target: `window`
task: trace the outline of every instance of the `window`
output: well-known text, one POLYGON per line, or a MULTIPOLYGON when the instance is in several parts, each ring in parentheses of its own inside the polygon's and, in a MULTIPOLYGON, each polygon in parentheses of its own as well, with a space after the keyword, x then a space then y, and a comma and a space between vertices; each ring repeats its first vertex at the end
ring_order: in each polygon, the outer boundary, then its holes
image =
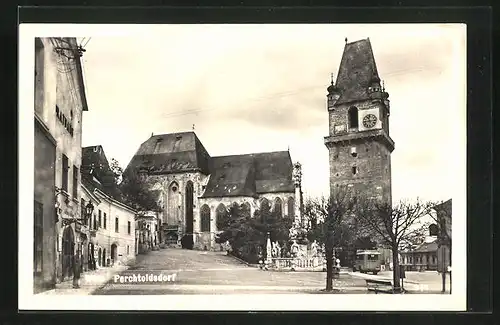
POLYGON ((200 212, 201 232, 210 232, 210 208, 206 204, 201 207, 200 212))
POLYGON ((101 210, 98 210, 98 226, 101 227, 102 227, 102 223, 101 216, 102 216, 101 214, 101 210))
POLYGON ((62 159, 62 190, 66 191, 67 193, 68 189, 68 171, 69 167, 68 158, 67 156, 63 154, 62 159))
POLYGON ((282 209, 282 201, 279 197, 275 199, 274 206, 274 211, 278 217, 282 217, 283 216, 282 209))
MULTIPOLYGON (((127 245, 127 255, 129 255, 129 245, 127 245)), ((130 225, 130 222, 129 223, 130 225)))
POLYGON ((73 166, 73 198, 76 199, 77 199, 78 195, 78 186, 79 188, 78 181, 78 177, 79 169, 75 166, 73 166))
POLYGON ((103 213, 103 228, 106 229, 107 227, 107 217, 106 213, 103 213))
POLYGON ((357 157, 357 148, 353 146, 352 148, 351 146, 351 156, 353 157, 357 157))
POLYGON ((95 213, 94 212, 93 219, 93 229, 96 230, 97 230, 97 217, 95 213))
POLYGON ((368 260, 370 260, 374 261, 379 259, 379 255, 375 254, 369 254, 368 256, 368 260))
POLYGON ((119 219, 117 216, 115 219, 115 232, 119 232, 119 219))
POLYGON ((354 166, 352 168, 352 174, 355 175, 357 174, 357 168, 358 167, 354 166))
POLYGON ((36 275, 42 272, 43 258, 43 206, 40 202, 34 201, 34 259, 33 270, 36 275))
POLYGON ((128 221, 127 230, 128 234, 131 234, 131 223, 132 222, 128 221))
POLYGON ((349 109, 348 114, 349 128, 352 129, 357 129, 358 127, 358 109, 354 106, 349 109))
POLYGON ((288 200, 288 206, 287 208, 288 212, 288 216, 290 217, 294 217, 295 215, 295 202, 294 198, 290 197, 288 200))

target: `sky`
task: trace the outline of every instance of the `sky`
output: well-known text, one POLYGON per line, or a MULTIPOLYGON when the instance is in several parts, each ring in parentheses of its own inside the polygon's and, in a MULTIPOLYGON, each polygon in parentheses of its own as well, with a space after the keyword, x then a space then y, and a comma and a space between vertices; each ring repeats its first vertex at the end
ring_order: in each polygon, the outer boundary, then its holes
POLYGON ((85 39, 78 38, 85 46, 83 62, 89 111, 83 117, 83 146, 102 145, 108 159, 115 158, 125 168, 141 144, 154 134, 188 131, 193 129, 211 156, 289 150, 293 161, 299 161, 303 167, 303 189, 306 196, 320 196, 329 194, 329 172, 328 151, 324 144, 324 137, 328 135, 328 113, 326 107, 326 90, 333 72, 335 78, 347 36, 349 42, 370 37, 378 70, 391 100, 390 133, 396 145, 392 157, 392 193, 394 202, 404 199, 446 200, 452 196, 458 175, 452 165, 459 159, 465 160, 466 110, 466 84, 465 29, 463 25, 439 24, 413 24, 345 25, 331 24, 277 25, 158 25, 107 35, 87 35, 85 39))

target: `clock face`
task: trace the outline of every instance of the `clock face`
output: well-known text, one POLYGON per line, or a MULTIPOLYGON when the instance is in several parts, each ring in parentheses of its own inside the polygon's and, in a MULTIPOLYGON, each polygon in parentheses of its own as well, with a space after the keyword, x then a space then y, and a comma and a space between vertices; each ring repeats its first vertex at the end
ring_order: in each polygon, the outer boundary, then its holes
POLYGON ((367 128, 370 128, 374 127, 377 121, 377 117, 373 114, 368 114, 363 117, 363 126, 367 128))

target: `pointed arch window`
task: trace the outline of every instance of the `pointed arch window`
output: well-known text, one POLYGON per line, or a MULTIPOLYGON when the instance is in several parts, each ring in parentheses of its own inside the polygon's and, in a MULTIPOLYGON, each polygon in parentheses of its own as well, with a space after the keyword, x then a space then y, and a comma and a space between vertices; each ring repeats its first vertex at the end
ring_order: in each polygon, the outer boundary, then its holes
POLYGON ((200 212, 200 220, 201 226, 200 224, 201 232, 210 232, 210 209, 208 205, 205 204, 201 207, 200 212))
POLYGON ((282 210, 282 201, 278 196, 275 200, 274 205, 274 210, 275 212, 278 217, 283 217, 282 210))
POLYGON ((287 204, 288 204, 287 211, 289 217, 295 217, 295 202, 294 198, 290 197, 287 204))
POLYGON ((249 203, 248 202, 244 202, 243 204, 242 202, 241 208, 244 215, 249 218, 250 216, 251 218, 251 208, 249 203))
POLYGON ((271 209, 271 205, 269 201, 265 198, 264 197, 261 201, 260 208, 260 214, 262 222, 265 222, 269 214, 271 209))
POLYGON ((349 128, 352 129, 357 129, 358 127, 358 108, 354 106, 353 106, 349 108, 348 113, 348 118, 349 128))

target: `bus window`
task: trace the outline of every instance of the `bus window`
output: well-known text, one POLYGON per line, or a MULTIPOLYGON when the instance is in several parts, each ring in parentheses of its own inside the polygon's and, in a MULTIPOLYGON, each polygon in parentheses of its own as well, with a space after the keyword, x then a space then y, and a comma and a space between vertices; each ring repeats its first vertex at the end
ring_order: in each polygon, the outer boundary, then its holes
POLYGON ((360 261, 364 260, 364 255, 359 254, 361 255, 356 255, 356 259, 358 260, 362 260, 360 261))
POLYGON ((380 259, 379 258, 379 255, 375 254, 369 254, 368 256, 368 260, 373 260, 371 261, 376 260, 380 259))

